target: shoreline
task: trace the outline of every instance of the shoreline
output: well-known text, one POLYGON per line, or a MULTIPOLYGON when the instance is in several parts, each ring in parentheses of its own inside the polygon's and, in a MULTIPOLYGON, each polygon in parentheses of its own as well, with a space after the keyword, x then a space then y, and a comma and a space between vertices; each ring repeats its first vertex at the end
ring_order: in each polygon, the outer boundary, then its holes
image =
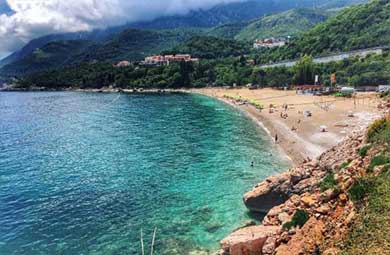
POLYGON ((280 156, 294 166, 298 165, 316 158, 326 151, 343 141, 348 135, 354 131, 363 129, 375 119, 379 117, 378 112, 368 108, 359 109, 358 118, 354 118, 346 119, 347 113, 358 109, 352 107, 353 103, 353 99, 344 99, 347 104, 348 108, 343 110, 344 105, 338 106, 326 112, 318 109, 318 105, 314 107, 316 100, 314 96, 298 95, 291 91, 286 92, 274 89, 267 88, 255 90, 250 90, 245 88, 229 89, 217 87, 215 88, 202 88, 198 89, 190 88, 166 89, 122 89, 105 87, 100 89, 91 89, 69 88, 52 90, 38 87, 27 89, 16 89, 0 90, 0 92, 74 92, 97 93, 123 93, 128 94, 157 93, 161 94, 168 93, 192 93, 210 97, 230 105, 239 110, 254 121, 260 128, 266 132, 276 148, 280 156), (273 113, 267 113, 268 107, 261 111, 251 104, 238 104, 233 100, 224 97, 225 93, 250 99, 260 100, 263 103, 272 103, 278 105, 273 109, 273 113), (300 108, 294 105, 294 102, 287 102, 292 98, 299 101, 303 101, 303 105, 311 104, 311 107, 300 108), (304 118, 302 111, 307 108, 313 112, 314 117, 310 118, 304 118), (326 114, 330 116, 335 115, 334 122, 322 118, 320 117, 326 114), (278 114, 285 112, 289 114, 288 119, 279 118, 278 114), (327 126, 329 130, 322 132, 318 129, 322 125, 327 126), (289 107, 288 111, 284 111, 280 106, 286 103, 289 107), (269 96, 264 99, 263 93, 269 96), (274 142, 277 135, 278 141, 274 142))
POLYGON ((184 93, 189 93, 201 95, 206 96, 212 98, 229 105, 240 111, 242 113, 248 118, 252 120, 255 124, 267 134, 270 141, 270 143, 274 143, 272 145, 276 150, 283 161, 287 163, 288 165, 292 166, 296 164, 299 164, 301 162, 298 162, 288 154, 281 144, 277 143, 274 142, 274 137, 273 139, 272 133, 268 127, 264 124, 262 120, 258 118, 258 116, 247 110, 245 108, 233 103, 230 101, 226 99, 208 95, 208 94, 201 93, 194 91, 181 91, 184 93))
MULTIPOLYGON (((195 93, 211 97, 226 103, 240 110, 253 120, 268 134, 275 144, 279 152, 291 161, 294 166, 315 159, 325 152, 343 141, 349 134, 355 131, 364 129, 373 120, 379 117, 379 113, 366 107, 360 109, 356 109, 356 117, 347 119, 348 112, 349 108, 353 108, 354 103, 352 99, 347 99, 327 112, 316 107, 313 100, 318 100, 313 96, 297 95, 290 91, 288 95, 284 95, 284 91, 273 90, 269 89, 250 90, 246 89, 234 89, 209 88, 205 89, 191 89, 183 92, 195 93), (274 113, 268 113, 268 108, 265 108, 261 111, 251 104, 239 104, 233 100, 224 97, 224 93, 228 93, 253 99, 261 98, 263 93, 276 96, 272 97, 272 103, 276 102, 277 106, 273 109, 274 113), (303 112, 303 108, 296 106, 291 102, 287 111, 282 110, 282 105, 286 101, 291 100, 292 97, 295 100, 305 100, 314 104, 311 107, 303 106, 310 109, 314 116, 310 118, 304 117, 303 112), (288 113, 289 116, 287 120, 279 117, 279 113, 288 113), (320 125, 327 125, 328 130, 325 132, 321 132, 320 125), (348 108, 344 110, 345 104, 348 104, 348 108), (278 142, 274 141, 277 134, 278 142), (290 128, 295 126, 297 130, 290 128)), ((261 101, 267 102, 266 99, 258 99, 261 101)))

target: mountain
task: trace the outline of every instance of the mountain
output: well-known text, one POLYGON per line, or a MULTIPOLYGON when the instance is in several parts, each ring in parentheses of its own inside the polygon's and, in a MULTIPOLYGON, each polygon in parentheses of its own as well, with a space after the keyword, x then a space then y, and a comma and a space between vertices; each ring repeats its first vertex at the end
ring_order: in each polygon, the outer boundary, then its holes
POLYGON ((256 39, 271 37, 280 37, 293 36, 298 34, 308 29, 321 22, 323 22, 330 16, 330 12, 320 9, 312 9, 300 8, 278 14, 272 15, 259 19, 253 21, 239 32, 235 37, 236 39, 241 40, 246 40, 253 41, 256 39))
POLYGON ((83 40, 69 40, 65 41, 57 41, 48 43, 44 47, 35 49, 34 51, 21 59, 4 66, 1 70, 1 74, 8 74, 2 76, 15 76, 28 74, 36 72, 46 71, 47 70, 61 67, 65 65, 74 63, 74 57, 81 53, 87 48, 92 46, 94 42, 83 40))
POLYGON ((170 49, 181 43, 185 42, 192 37, 202 33, 202 30, 194 29, 186 29, 164 30, 159 31, 149 30, 128 29, 116 35, 113 39, 89 49, 82 54, 82 59, 85 60, 112 61, 118 61, 126 59, 129 60, 140 60, 151 54, 153 54, 170 49))
POLYGON ((249 22, 238 22, 236 23, 230 23, 217 26, 212 28, 207 31, 207 35, 221 38, 234 39, 236 36, 238 34, 246 27, 251 23, 249 22))
MULTIPOLYGON (((189 27, 208 28, 229 23, 246 22, 260 17, 264 15, 286 11, 294 8, 315 6, 323 8, 335 8, 366 1, 368 0, 329 0, 325 1, 321 0, 250 0, 248 1, 224 4, 220 4, 208 10, 204 10, 192 11, 185 15, 177 15, 158 18, 152 21, 131 23, 121 26, 88 32, 68 33, 50 35, 35 39, 28 43, 26 46, 0 61, 0 67, 15 61, 24 57, 34 50, 43 46, 47 43, 60 40, 78 40, 82 39, 87 40, 98 41, 111 39, 115 34, 130 28, 141 29, 152 29, 156 30, 189 27)), ((216 36, 220 34, 230 37, 240 28, 235 25, 224 31, 220 28, 209 35, 216 36)), ((0 0, 0 7, 10 11, 4 0, 0 0)))
POLYGON ((114 62, 122 60, 141 60, 146 56, 170 49, 180 44, 201 33, 203 30, 192 29, 160 30, 162 31, 128 29, 116 35, 111 39, 102 41, 96 40, 69 40, 53 41, 46 44, 39 48, 35 48, 31 53, 27 53, 21 58, 4 66, 0 70, 0 75, 5 76, 19 76, 66 66, 83 62, 96 61, 114 62))

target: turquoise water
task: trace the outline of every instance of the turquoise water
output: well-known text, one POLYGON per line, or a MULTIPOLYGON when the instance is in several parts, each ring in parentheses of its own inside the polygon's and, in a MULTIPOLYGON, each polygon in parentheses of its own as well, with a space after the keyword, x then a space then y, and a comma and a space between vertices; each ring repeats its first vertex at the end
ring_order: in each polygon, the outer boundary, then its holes
POLYGON ((143 230, 147 253, 154 227, 157 228, 155 254, 187 254, 196 250, 212 251, 218 248, 218 241, 250 218, 242 202, 242 195, 256 183, 285 167, 271 145, 265 133, 239 111, 223 103, 204 96, 185 94, 150 95, 101 94, 87 93, 44 92, 38 93, 0 93, 0 255, 23 254, 140 254, 140 231, 143 230), (249 166, 251 161, 255 163, 254 167, 249 166))

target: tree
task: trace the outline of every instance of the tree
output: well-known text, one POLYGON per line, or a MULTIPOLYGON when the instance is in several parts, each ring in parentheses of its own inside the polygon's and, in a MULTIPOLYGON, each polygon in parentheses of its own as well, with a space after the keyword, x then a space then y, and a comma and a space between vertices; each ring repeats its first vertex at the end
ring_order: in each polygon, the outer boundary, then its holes
POLYGON ((293 80, 296 85, 314 84, 314 67, 315 67, 312 56, 304 55, 296 64, 294 68, 294 76, 293 80))

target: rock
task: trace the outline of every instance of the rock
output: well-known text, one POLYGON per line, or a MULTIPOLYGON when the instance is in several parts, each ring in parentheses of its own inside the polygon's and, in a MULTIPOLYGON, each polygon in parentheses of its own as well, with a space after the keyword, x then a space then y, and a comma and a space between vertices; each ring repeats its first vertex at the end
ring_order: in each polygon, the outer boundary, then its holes
POLYGON ((283 244, 276 248, 276 255, 288 255, 309 254, 313 254, 316 249, 318 244, 322 241, 323 237, 323 233, 325 229, 325 224, 320 220, 318 220, 312 217, 306 223, 301 229, 297 230, 297 232, 290 240, 287 244, 283 244))
POLYGON ((321 214, 325 215, 329 213, 330 209, 329 205, 325 204, 323 205, 322 205, 318 208, 315 209, 315 211, 321 214))
POLYGON ((345 193, 341 193, 338 197, 340 202, 345 203, 346 203, 346 202, 348 199, 347 195, 345 193))
POLYGON ((337 197, 338 193, 334 190, 333 189, 330 189, 326 190, 326 191, 322 193, 320 197, 322 202, 327 202, 337 197))
POLYGON ((325 250, 323 253, 323 255, 337 255, 339 254, 339 250, 336 248, 332 248, 325 250))
POLYGON ((261 254, 263 248, 266 243, 268 238, 275 237, 281 233, 281 226, 251 226, 244 228, 240 229, 234 232, 220 242, 222 249, 227 253, 231 255, 238 255, 249 254, 247 255, 256 254, 261 254))
POLYGON ((262 255, 270 255, 274 254, 274 253, 276 246, 277 238, 275 237, 271 237, 269 238, 268 238, 263 247, 262 251, 262 255))
POLYGON ((278 219, 281 224, 282 225, 286 223, 291 221, 292 217, 293 216, 291 216, 287 213, 285 212, 283 212, 278 215, 278 219))
POLYGON ((314 205, 316 201, 309 195, 305 195, 305 196, 301 198, 301 201, 305 206, 310 207, 314 205))
POLYGON ((245 194, 243 199, 245 205, 248 209, 252 211, 266 213, 273 207, 280 204, 284 203, 288 198, 287 191, 280 190, 279 180, 275 179, 271 182, 267 181, 262 183, 256 188, 249 192, 245 194))
POLYGON ((347 217, 345 221, 345 224, 348 225, 353 221, 356 215, 355 211, 351 211, 349 215, 347 217))

